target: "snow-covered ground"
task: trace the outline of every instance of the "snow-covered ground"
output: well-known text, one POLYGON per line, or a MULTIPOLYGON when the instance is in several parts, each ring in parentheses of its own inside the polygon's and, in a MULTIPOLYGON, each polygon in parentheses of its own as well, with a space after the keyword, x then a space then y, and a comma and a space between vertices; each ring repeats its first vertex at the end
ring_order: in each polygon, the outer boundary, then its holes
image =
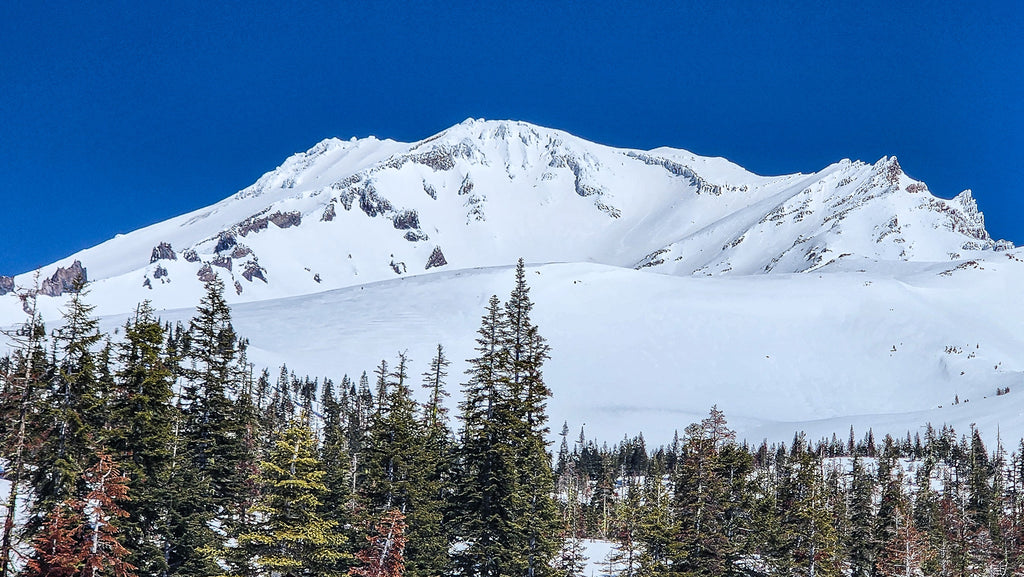
POLYGON ((587 539, 583 541, 584 550, 584 554, 587 560, 586 565, 582 573, 583 577, 598 577, 614 575, 617 573, 609 573, 606 560, 615 547, 615 543, 608 541, 587 539))
MULTIPOLYGON (((704 416, 713 404, 723 409, 732 425, 751 441, 791 439, 795 430, 804 429, 812 440, 835 432, 844 440, 852 423, 857 431, 904 433, 930 422, 939 427, 946 422, 965 432, 972 421, 993 437, 998 424, 1004 437, 1024 435, 1024 385, 1017 391, 1024 365, 1024 314, 1008 282, 1024 280, 1024 265, 1000 255, 1000 261, 947 277, 928 269, 898 280, 854 273, 698 278, 672 276, 592 264, 529 265, 527 278, 536 304, 534 318, 553 349, 544 374, 554 393, 549 412, 554 430, 567 420, 574 431, 585 425, 588 435, 611 441, 643 432, 649 443, 669 442, 674 431, 704 416), (1012 392, 996 397, 996 388, 1008 386, 1012 392)), ((384 359, 393 361, 398 351, 408 351, 414 375, 424 371, 437 343, 443 344, 453 362, 449 388, 457 391, 488 296, 506 297, 513 283, 511 266, 420 275, 291 298, 237 304, 232 308, 236 331, 250 339, 249 359, 274 373, 282 362, 301 376, 356 377, 384 359)), ((192 308, 158 311, 165 320, 187 322, 192 308)), ((113 331, 122 325, 127 315, 104 317, 103 329, 113 331)))

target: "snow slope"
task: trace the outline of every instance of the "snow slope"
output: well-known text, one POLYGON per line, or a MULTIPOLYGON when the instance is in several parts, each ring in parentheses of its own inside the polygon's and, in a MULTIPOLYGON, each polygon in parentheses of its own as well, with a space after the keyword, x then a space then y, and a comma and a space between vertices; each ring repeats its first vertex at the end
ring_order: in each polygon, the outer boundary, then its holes
MULTIPOLYGON (((555 427, 565 419, 607 440, 643 431, 652 442, 663 441, 717 403, 747 437, 789 440, 795 428, 806 428, 812 437, 873 426, 901 432, 924 423, 998 423, 1004 433, 1024 434, 1018 391, 995 398, 996 387, 1016 387, 1024 367, 1020 309, 1012 289, 1024 280, 1022 252, 989 237, 969 190, 951 200, 938 199, 889 157, 872 164, 843 160, 816 173, 769 177, 757 176, 723 159, 664 148, 648 151, 615 149, 526 123, 469 120, 416 144, 377 139, 325 140, 218 204, 110 240, 41 269, 43 279, 79 260, 93 282, 89 299, 112 331, 138 301, 150 298, 165 320, 186 320, 203 292, 201 278, 216 273, 227 280, 237 328, 251 340, 250 359, 273 369, 285 362, 300 375, 353 376, 406 349, 422 371, 438 341, 457 362, 468 357, 487 296, 507 296, 515 258, 527 258, 538 323, 553 347, 546 375, 555 394, 550 410, 555 427), (955 396, 971 402, 949 407, 955 396)), ((18 297, 0 294, 0 327, 24 318, 18 297)), ((44 317, 54 323, 66 297, 39 297, 44 317)), ((21 287, 33 286, 31 273, 13 279, 21 287)), ((453 391, 464 364, 451 367, 453 391)))
MULTIPOLYGON (((737 429, 753 441, 765 438, 788 441, 796 429, 804 429, 814 438, 838 432, 843 439, 850 426, 902 433, 927 423, 952 423, 961 431, 975 421, 994 436, 997 422, 1005 436, 1024 436, 1024 389, 1018 390, 1024 368, 1024 314, 1012 289, 1024 280, 1024 263, 1004 255, 945 277, 946 265, 892 279, 864 273, 766 275, 707 278, 678 277, 594 264, 552 264, 527 267, 536 319, 553 350, 544 374, 554 393, 549 409, 554 430, 565 420, 607 441, 642 432, 650 442, 664 442, 717 403, 737 429), (1011 386, 1011 394, 996 397, 996 387, 1011 386), (955 396, 967 402, 951 408, 955 396)), ((444 344, 452 360, 450 388, 456 391, 489 295, 507 296, 514 276, 510 266, 420 275, 291 298, 239 304, 232 309, 237 331, 251 339, 249 358, 259 366, 277 367, 284 362, 301 376, 353 377, 404 350, 412 360, 412 374, 423 372, 437 343, 444 344)), ((161 312, 164 320, 188 320, 192 308, 161 312)), ((105 329, 120 327, 126 316, 104 318, 105 329)))

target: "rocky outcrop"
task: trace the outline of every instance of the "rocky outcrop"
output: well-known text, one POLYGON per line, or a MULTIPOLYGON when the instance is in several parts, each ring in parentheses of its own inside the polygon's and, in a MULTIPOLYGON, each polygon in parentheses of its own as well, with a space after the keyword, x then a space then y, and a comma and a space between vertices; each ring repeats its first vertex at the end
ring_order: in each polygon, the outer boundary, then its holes
POLYGON ((404 274, 407 270, 406 266, 404 262, 395 262, 393 259, 389 264, 393 271, 397 274, 404 274))
POLYGON ((424 192, 426 192, 432 199, 437 200, 437 192, 434 186, 430 184, 425 180, 423 180, 423 186, 424 192))
POLYGON ((235 280, 234 285, 236 292, 236 294, 241 295, 243 291, 243 288, 240 282, 236 281, 235 280))
POLYGON ((218 253, 233 249, 236 245, 237 241, 234 235, 228 232, 222 232, 219 236, 218 241, 214 250, 218 253))
POLYGON ((168 270, 158 265, 153 273, 153 278, 158 280, 168 276, 168 270))
POLYGON ((252 254, 252 250, 244 244, 237 244, 231 254, 230 257, 234 259, 239 259, 243 258, 252 254))
POLYGON ((216 278, 216 274, 209 263, 205 263, 196 274, 199 280, 205 283, 208 282, 212 282, 216 278))
POLYGON ((191 249, 186 249, 182 254, 184 260, 191 263, 198 262, 200 259, 198 255, 195 250, 191 249))
POLYGON ((87 275, 86 270, 82 265, 80 261, 75 260, 69 268, 59 267, 51 277, 43 281, 39 289, 39 294, 56 297, 72 290, 77 282, 83 283, 87 282, 87 275))
POLYGON ((150 263, 153 263, 159 260, 176 260, 177 257, 170 244, 166 242, 161 242, 160 244, 153 248, 151 255, 150 263))
MULTIPOLYGON (((648 154, 630 151, 626 153, 626 156, 639 160, 649 165, 662 167, 670 173, 674 175, 688 179, 690 183, 696 190, 696 194, 708 194, 716 196, 720 196, 724 190, 722 186, 710 183, 696 173, 689 167, 662 157, 653 156, 648 154)), ((577 182, 579 182, 579 175, 574 169, 574 174, 577 174, 577 182)), ((577 187, 577 192, 579 195, 579 190, 577 187)))
POLYGON ((216 256, 211 262, 212 265, 227 269, 228 271, 232 270, 232 259, 227 256, 216 256))
POLYGON ((332 202, 327 205, 322 215, 321 220, 326 222, 333 221, 336 216, 335 204, 332 202))
POLYGON ((269 222, 267 217, 260 216, 256 215, 249 218, 235 226, 238 234, 244 237, 251 232, 256 233, 267 228, 269 222))
POLYGON ((289 212, 277 212, 269 216, 268 220, 280 228, 284 229, 293 226, 299 226, 301 223, 301 213, 297 211, 291 211, 289 212))
POLYGON ((266 284, 267 280, 264 273, 266 272, 256 261, 250 260, 245 263, 242 275, 247 281, 252 282, 254 278, 257 278, 266 284))
POLYGON ((401 230, 417 229, 420 227, 417 210, 404 210, 403 211, 393 216, 392 220, 394 228, 401 230))
POLYGON ((0 276, 0 296, 4 295, 8 293, 13 292, 15 286, 13 277, 7 276, 0 276))
POLYGON ((425 266, 425 270, 429 270, 431 268, 444 266, 448 264, 439 246, 435 246, 425 266))
MULTIPOLYGON (((427 151, 397 156, 390 159, 383 165, 388 168, 399 169, 406 163, 410 162, 428 167, 435 171, 448 171, 454 168, 458 159, 471 159, 477 155, 477 150, 469 142, 462 142, 456 145, 440 144, 427 151)), ((420 143, 425 144, 427 140, 420 143)))
POLYGON ((424 240, 428 240, 429 236, 421 231, 408 231, 404 236, 405 239, 411 242, 415 242, 424 240))

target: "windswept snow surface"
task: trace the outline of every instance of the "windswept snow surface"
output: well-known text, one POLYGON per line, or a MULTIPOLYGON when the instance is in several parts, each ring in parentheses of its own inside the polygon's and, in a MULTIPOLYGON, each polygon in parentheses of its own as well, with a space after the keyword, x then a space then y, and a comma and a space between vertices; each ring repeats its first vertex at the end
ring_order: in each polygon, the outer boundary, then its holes
MULTIPOLYGON (((844 160, 811 174, 757 176, 724 159, 703 157, 678 149, 630 150, 597 145, 563 132, 519 122, 469 120, 417 143, 375 139, 324 140, 218 204, 115 238, 39 270, 43 279, 79 259, 92 282, 89 298, 107 331, 120 327, 136 303, 148 298, 166 321, 187 320, 203 292, 202 278, 216 273, 225 280, 237 330, 251 340, 250 359, 275 371, 283 362, 299 374, 351 378, 406 349, 417 371, 424 370, 437 343, 444 344, 453 360, 449 387, 456 391, 488 296, 510 292, 514 259, 527 259, 536 319, 553 350, 545 375, 554 393, 550 408, 553 429, 564 420, 610 442, 640 432, 658 444, 717 404, 746 438, 789 440, 797 428, 815 437, 870 428, 902 434, 925 423, 981 426, 991 436, 1024 434, 1024 336, 1024 315, 1014 291, 1024 280, 1024 252, 990 238, 969 190, 948 201, 935 197, 888 156, 872 164, 844 160), (1011 394, 995 397, 996 388, 1009 386, 1011 394)), ((22 303, 15 294, 0 295, 0 327, 23 321, 22 303)), ((50 326, 59 320, 66 297, 39 297, 40 310, 50 326)), ((23 290, 35 282, 28 272, 13 279, 23 290)))

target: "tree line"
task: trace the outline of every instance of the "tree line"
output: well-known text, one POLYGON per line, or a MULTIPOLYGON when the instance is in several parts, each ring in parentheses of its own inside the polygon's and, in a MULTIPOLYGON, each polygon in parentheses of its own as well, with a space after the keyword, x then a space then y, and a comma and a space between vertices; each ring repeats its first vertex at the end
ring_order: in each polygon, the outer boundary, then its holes
POLYGON ((508 299, 488 299, 454 415, 449 415, 449 361, 441 344, 420 375, 403 352, 356 377, 333 381, 251 369, 246 340, 235 333, 219 279, 211 280, 191 322, 161 323, 148 303, 141 303, 117 335, 101 334, 84 286, 79 286, 69 300, 61 328, 48 333, 36 313, 12 335, 14 353, 0 361, 0 459, 7 488, 0 554, 0 577, 155 576, 468 576, 583 577, 586 539, 603 539, 616 544, 600 570, 608 576, 947 576, 1024 574, 1021 518, 1024 513, 1024 443, 1015 454, 987 450, 977 429, 959 438, 950 428, 876 441, 873 434, 811 443, 799 433, 788 446, 740 443, 717 407, 666 445, 649 450, 642 435, 610 446, 579 436, 571 443, 566 423, 557 452, 549 453, 546 404, 552 393, 542 375, 550 349, 531 318, 532 304, 521 260, 508 299))
POLYGON ((628 577, 656 575, 815 576, 891 577, 900 576, 1004 576, 1024 574, 1024 443, 1009 455, 1000 443, 990 452, 976 427, 959 437, 951 427, 923 426, 923 432, 897 440, 887 435, 877 443, 872 432, 857 440, 851 427, 849 438, 809 442, 801 432, 789 443, 750 445, 738 442, 721 411, 713 407, 708 417, 688 427, 669 444, 647 452, 643 437, 626 438, 613 447, 587 439, 582 431, 570 450, 567 426, 563 426, 556 467, 558 492, 564 496, 563 514, 569 528, 561 564, 581 567, 579 539, 594 538, 616 541, 615 550, 602 562, 603 574, 628 577))

